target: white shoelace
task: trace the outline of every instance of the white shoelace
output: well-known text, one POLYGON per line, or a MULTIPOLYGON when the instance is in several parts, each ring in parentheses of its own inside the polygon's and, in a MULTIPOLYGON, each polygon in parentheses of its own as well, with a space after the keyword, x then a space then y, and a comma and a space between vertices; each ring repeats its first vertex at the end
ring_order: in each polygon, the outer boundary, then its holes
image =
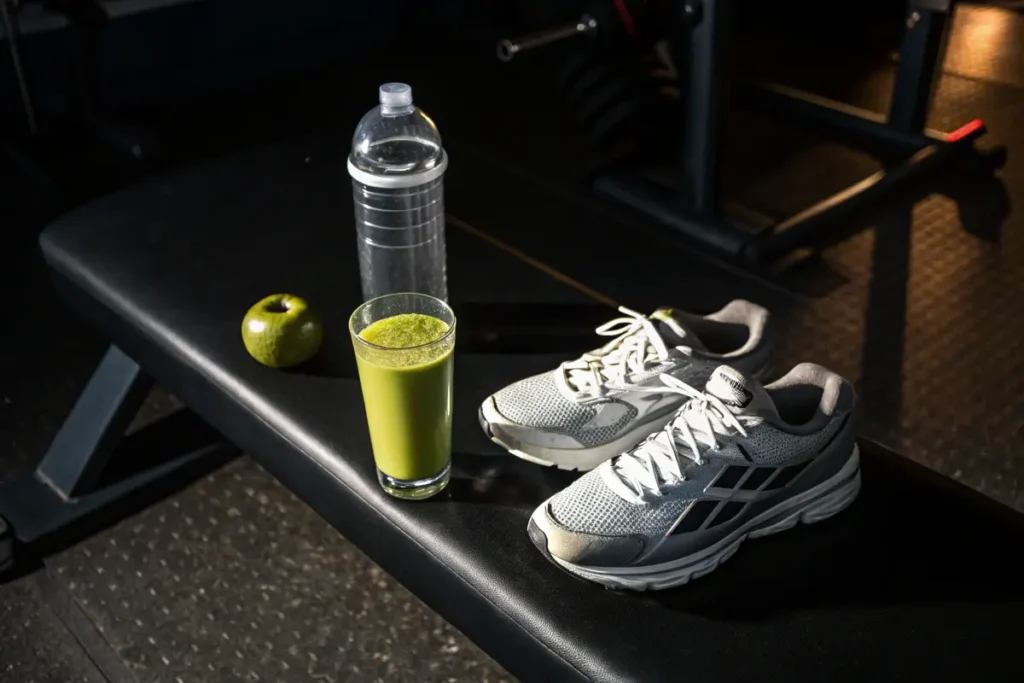
POLYGON ((662 486, 685 480, 686 459, 699 466, 704 463, 703 455, 709 451, 718 449, 718 436, 747 435, 746 427, 761 422, 762 418, 756 415, 735 414, 717 397, 700 391, 670 375, 662 375, 661 379, 666 388, 636 388, 641 391, 667 391, 681 394, 689 397, 674 419, 661 431, 653 435, 629 452, 617 457, 610 467, 606 481, 619 496, 632 502, 641 503, 646 495, 662 496, 662 486))
MULTIPOLYGON (((628 316, 614 319, 600 326, 595 330, 598 335, 616 337, 601 348, 584 354, 578 359, 562 363, 556 375, 564 392, 569 395, 585 392, 601 393, 608 388, 620 388, 626 385, 629 375, 640 373, 669 359, 669 349, 658 331, 654 322, 647 317, 625 307, 619 307, 619 311, 628 316)), ((686 353, 690 350, 686 347, 675 347, 686 353)))

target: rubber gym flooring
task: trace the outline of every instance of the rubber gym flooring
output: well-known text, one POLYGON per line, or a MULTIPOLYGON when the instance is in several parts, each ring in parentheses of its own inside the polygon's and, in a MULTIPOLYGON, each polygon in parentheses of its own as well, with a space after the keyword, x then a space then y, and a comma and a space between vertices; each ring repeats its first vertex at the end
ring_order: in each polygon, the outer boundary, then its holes
MULTIPOLYGON (((510 70, 495 101, 449 107, 460 80, 412 72, 427 109, 439 122, 453 153, 449 192, 453 279, 473 283, 475 301, 502 301, 504 287, 480 277, 467 263, 479 257, 518 276, 521 302, 586 302, 587 296, 536 271, 517 256, 525 252, 600 296, 643 310, 664 304, 705 310, 733 296, 755 297, 785 319, 777 371, 805 359, 825 364, 855 380, 860 394, 862 434, 1024 512, 1024 415, 1021 408, 1024 361, 1016 349, 1023 303, 1024 214, 1014 208, 1024 200, 1024 133, 1014 122, 1024 115, 1024 15, 1007 9, 963 5, 958 11, 930 125, 948 129, 980 116, 991 130, 982 145, 1007 144, 1010 161, 995 181, 951 174, 935 181, 936 193, 881 208, 852 221, 849 234, 816 259, 779 274, 763 274, 703 257, 678 241, 580 193, 582 142, 560 115, 526 104, 543 86, 523 70, 510 70), (482 113, 508 116, 502 137, 480 129, 482 113)), ((417 681, 508 680, 507 674, 375 566, 250 461, 242 457, 173 497, 46 561, 44 566, 0 587, 0 681, 417 681)), ((9 250, 1 281, 6 299, 20 302, 5 314, 13 334, 0 335, 0 478, 30 471, 95 365, 105 345, 52 299, 33 246, 28 241, 9 250)), ((767 215, 785 216, 876 169, 870 158, 779 125, 752 121, 729 132, 724 182, 729 198, 767 215), (759 137, 758 148, 746 144, 744 135, 759 137)), ((844 51, 815 52, 796 39, 771 46, 772 59, 751 60, 751 69, 806 89, 881 110, 894 72, 889 60, 866 67, 844 51)), ((174 409, 174 399, 156 390, 139 420, 150 420, 174 409)), ((282 138, 306 131, 311 121, 289 118, 264 127, 282 138)), ((322 124, 348 104, 318 100, 322 124)), ((367 73, 348 85, 372 93, 379 74, 367 73)), ((174 111, 175 120, 209 118, 209 109, 174 111)), ((181 144, 182 162, 216 151, 181 144)), ((351 111, 334 121, 343 139, 354 124, 351 111)), ((176 127, 156 118, 173 142, 176 127)))

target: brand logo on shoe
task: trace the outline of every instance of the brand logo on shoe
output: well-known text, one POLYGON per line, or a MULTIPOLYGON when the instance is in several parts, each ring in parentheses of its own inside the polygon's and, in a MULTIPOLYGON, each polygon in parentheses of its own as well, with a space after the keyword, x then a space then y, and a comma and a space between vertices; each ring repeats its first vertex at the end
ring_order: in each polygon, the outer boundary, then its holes
POLYGON ((720 374, 718 379, 735 391, 735 396, 720 399, 727 405, 740 408, 749 404, 754 395, 740 382, 725 374, 720 374))
POLYGON ((612 427, 620 423, 630 412, 627 406, 618 402, 609 402, 598 406, 596 415, 583 425, 583 430, 591 430, 612 427))
POLYGON ((664 393, 666 394, 646 393, 628 397, 628 400, 637 408, 639 416, 646 416, 660 412, 667 408, 675 409, 682 402, 682 398, 676 394, 664 393))

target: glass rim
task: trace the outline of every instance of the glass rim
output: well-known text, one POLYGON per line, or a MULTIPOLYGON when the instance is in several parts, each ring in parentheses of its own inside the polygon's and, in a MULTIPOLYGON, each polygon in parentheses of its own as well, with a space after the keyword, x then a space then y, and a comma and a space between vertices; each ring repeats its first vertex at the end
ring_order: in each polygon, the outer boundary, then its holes
MULTIPOLYGON (((452 308, 444 301, 431 295, 415 292, 395 292, 378 296, 363 302, 355 309, 350 316, 348 325, 351 336, 361 344, 372 349, 383 351, 404 351, 427 348, 445 341, 454 334, 457 323, 457 319, 452 308), (411 296, 429 299, 443 306, 451 314, 452 321, 444 335, 435 340, 419 345, 403 347, 390 347, 378 345, 363 339, 354 329, 353 322, 357 314, 362 309, 370 304, 384 299, 399 296, 411 296)), ((400 312, 394 315, 401 315, 400 312)))

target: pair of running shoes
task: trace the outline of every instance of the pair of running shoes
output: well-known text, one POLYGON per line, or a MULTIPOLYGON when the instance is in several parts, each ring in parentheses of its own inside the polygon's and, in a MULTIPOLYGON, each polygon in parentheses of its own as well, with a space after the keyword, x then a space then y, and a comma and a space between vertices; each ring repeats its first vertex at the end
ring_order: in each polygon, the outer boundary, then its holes
POLYGON ((767 309, 740 299, 705 317, 663 307, 648 316, 621 307, 622 316, 596 329, 599 335, 613 337, 607 344, 549 372, 518 381, 489 397, 479 409, 480 423, 489 437, 512 454, 534 463, 588 473, 538 507, 529 520, 528 535, 547 559, 579 577, 615 588, 646 590, 670 588, 707 574, 732 555, 743 541, 829 518, 849 506, 858 495, 861 479, 853 419, 855 394, 848 380, 816 364, 803 363, 767 386, 758 381, 768 373, 774 334, 767 309))

